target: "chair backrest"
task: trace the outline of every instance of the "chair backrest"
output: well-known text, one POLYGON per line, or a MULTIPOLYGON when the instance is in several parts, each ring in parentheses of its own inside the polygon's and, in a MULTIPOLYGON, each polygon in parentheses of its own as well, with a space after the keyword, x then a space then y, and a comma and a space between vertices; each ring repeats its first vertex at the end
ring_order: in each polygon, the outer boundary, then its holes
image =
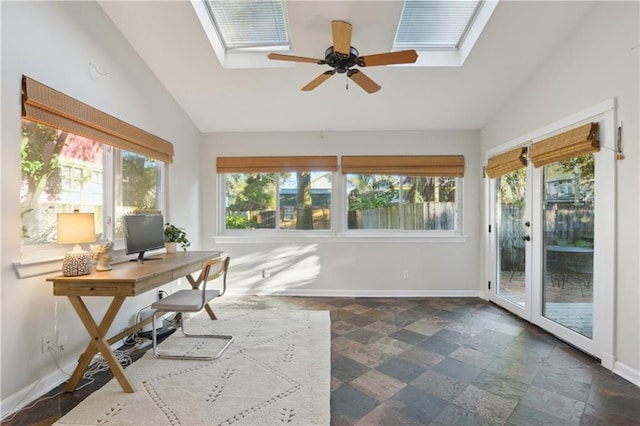
POLYGON ((222 276, 223 278, 223 288, 219 296, 223 295, 226 290, 226 278, 230 261, 230 257, 226 254, 217 258, 208 260, 204 264, 198 281, 203 284, 202 290, 205 290, 207 282, 214 280, 222 276))

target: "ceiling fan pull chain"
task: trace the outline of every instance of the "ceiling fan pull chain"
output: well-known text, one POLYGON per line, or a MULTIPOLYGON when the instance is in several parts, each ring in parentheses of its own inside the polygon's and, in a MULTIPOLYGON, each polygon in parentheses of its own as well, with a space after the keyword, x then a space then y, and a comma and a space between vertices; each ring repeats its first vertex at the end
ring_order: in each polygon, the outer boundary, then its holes
POLYGON ((349 88, 349 81, 347 73, 345 73, 345 80, 346 90, 350 89, 349 88))

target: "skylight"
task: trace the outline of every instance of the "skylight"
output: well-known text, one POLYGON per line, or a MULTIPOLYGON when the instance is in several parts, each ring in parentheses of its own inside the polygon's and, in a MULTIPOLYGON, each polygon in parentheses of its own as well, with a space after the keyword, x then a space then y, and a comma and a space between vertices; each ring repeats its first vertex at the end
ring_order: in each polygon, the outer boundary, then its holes
MULTIPOLYGON (((270 61, 265 52, 291 51, 291 38, 286 7, 288 0, 190 0, 205 33, 222 67, 226 69, 292 67, 293 63, 284 61, 270 61)), ((403 66, 431 67, 453 67, 462 66, 497 6, 499 0, 406 0, 402 3, 394 0, 392 4, 403 8, 392 51, 415 49, 419 52, 417 62, 403 66)), ((348 14, 343 16, 327 16, 320 3, 305 0, 296 5, 296 20, 350 19, 348 14)), ((304 30, 295 43, 299 46, 304 45, 306 36, 304 30)), ((367 1, 354 1, 354 13, 356 6, 366 7, 367 1)), ((329 33, 325 36, 330 39, 329 33)))
POLYGON ((283 0, 205 0, 204 3, 225 51, 252 50, 261 50, 289 48, 289 41, 284 9, 283 0))
POLYGON ((405 0, 400 21, 393 46, 394 49, 438 50, 455 50, 460 48, 484 1, 418 0, 405 0))

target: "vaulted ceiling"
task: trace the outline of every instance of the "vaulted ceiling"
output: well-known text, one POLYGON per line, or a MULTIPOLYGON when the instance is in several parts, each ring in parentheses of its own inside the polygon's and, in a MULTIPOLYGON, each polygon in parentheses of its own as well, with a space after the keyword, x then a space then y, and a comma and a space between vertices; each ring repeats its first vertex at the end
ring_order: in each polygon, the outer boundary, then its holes
MULTIPOLYGON (((221 66, 189 1, 126 1, 100 1, 100 5, 152 71, 202 132, 265 131, 315 131, 480 129, 504 104, 559 48, 593 6, 595 2, 567 1, 523 1, 503 0, 499 3, 471 53, 461 67, 436 67, 390 66, 367 68, 365 73, 383 87, 376 94, 368 94, 343 75, 335 75, 313 91, 303 93, 300 88, 329 68, 311 63, 297 63, 287 67, 250 69, 226 69, 221 66)), ((352 45, 363 55, 390 51, 402 7, 401 0, 379 1, 321 1, 295 0, 286 3, 293 55, 322 58, 325 49, 331 45, 331 20, 345 20, 353 25, 352 45)))

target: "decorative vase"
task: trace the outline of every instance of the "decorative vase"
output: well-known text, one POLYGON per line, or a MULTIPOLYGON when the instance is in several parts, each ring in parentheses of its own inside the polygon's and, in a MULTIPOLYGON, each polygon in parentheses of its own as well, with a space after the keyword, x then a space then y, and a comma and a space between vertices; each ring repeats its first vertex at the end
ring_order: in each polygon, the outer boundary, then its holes
POLYGON ((177 243, 175 242, 167 242, 165 243, 166 253, 176 253, 177 249, 177 243))

